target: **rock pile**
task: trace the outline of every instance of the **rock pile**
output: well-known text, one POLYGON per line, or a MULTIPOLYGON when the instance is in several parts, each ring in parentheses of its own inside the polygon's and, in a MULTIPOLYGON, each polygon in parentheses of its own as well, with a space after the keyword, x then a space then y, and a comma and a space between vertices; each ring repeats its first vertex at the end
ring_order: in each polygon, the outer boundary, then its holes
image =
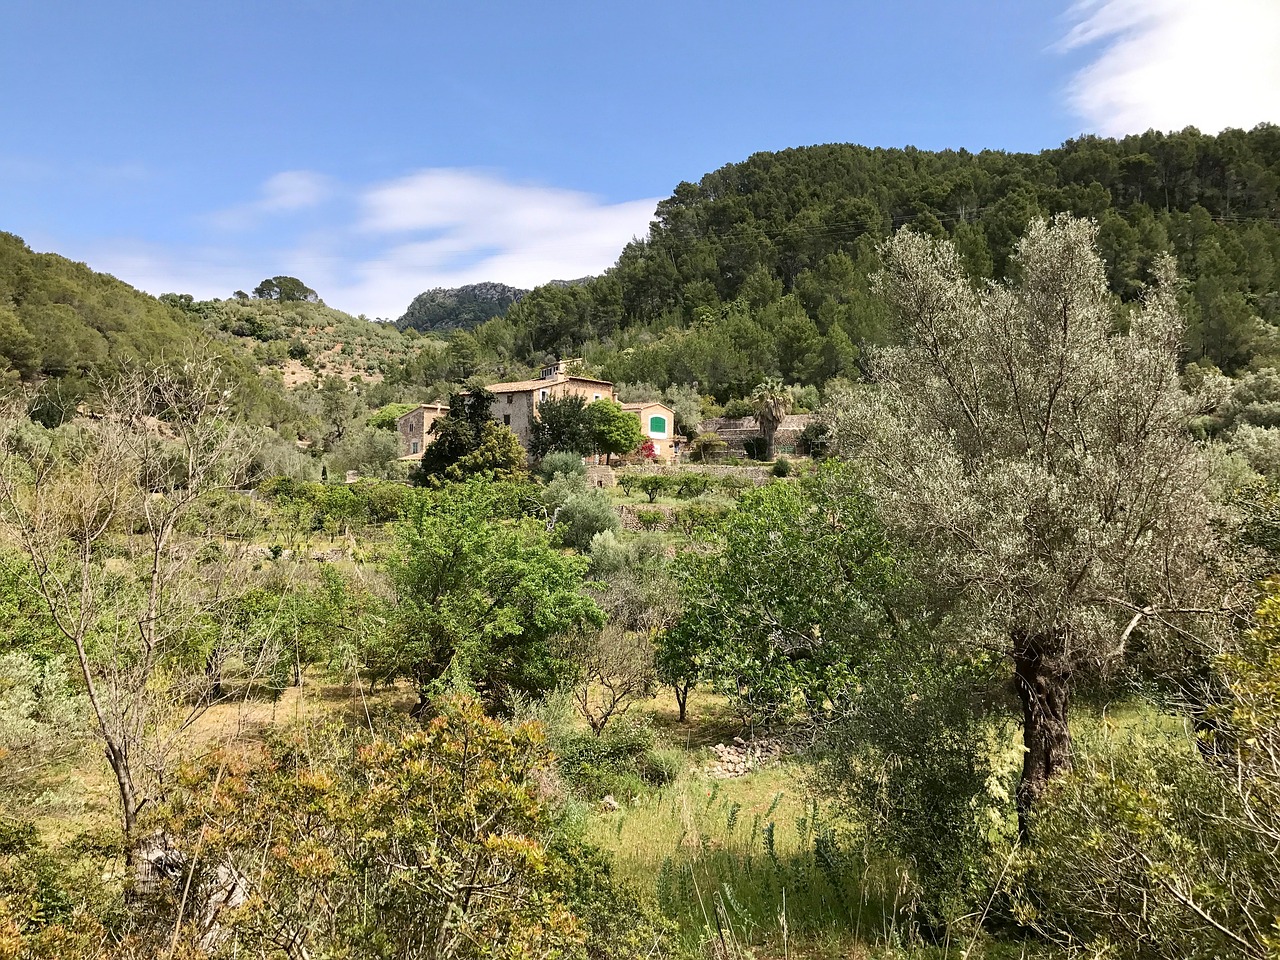
POLYGON ((706 768, 706 775, 716 779, 725 779, 739 777, 751 771, 778 760, 785 751, 785 744, 778 738, 764 738, 748 741, 736 736, 731 744, 716 744, 712 749, 717 759, 715 763, 706 768))

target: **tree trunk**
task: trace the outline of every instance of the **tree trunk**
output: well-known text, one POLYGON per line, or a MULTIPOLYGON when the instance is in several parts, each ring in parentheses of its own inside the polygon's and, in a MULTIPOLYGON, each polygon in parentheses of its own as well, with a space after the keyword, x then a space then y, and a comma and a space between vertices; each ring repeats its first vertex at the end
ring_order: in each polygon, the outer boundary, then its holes
POLYGON ((106 758, 116 780, 118 793, 120 800, 126 865, 132 866, 134 861, 137 818, 139 806, 126 749, 128 748, 107 737, 104 749, 106 758))
POLYGON ((207 656, 205 669, 206 677, 209 683, 209 700, 219 700, 223 696, 221 651, 215 648, 207 656))
POLYGON ((1052 778, 1071 771, 1071 738, 1068 720, 1071 672, 1047 656, 1048 638, 1044 635, 1015 634, 1012 639, 1015 668, 1015 684, 1023 709, 1024 763, 1020 782, 1017 789, 1017 807, 1020 837, 1025 841, 1030 839, 1030 815, 1052 778))
POLYGON ((678 706, 678 722, 682 723, 686 722, 687 703, 689 691, 689 686, 676 683, 673 686, 678 706))

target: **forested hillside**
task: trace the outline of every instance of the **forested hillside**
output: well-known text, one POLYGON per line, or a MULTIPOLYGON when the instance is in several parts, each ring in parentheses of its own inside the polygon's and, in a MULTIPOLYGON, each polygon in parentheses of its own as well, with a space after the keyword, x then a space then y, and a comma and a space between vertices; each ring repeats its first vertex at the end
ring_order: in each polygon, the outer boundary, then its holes
POLYGON ((901 225, 954 239, 974 277, 1003 277, 1013 244, 1030 218, 1065 211, 1097 219, 1111 289, 1128 302, 1138 295, 1159 252, 1172 251, 1187 285, 1182 302, 1189 320, 1185 361, 1207 361, 1230 373, 1271 363, 1280 351, 1274 334, 1280 310, 1280 127, 1264 124, 1251 131, 1148 133, 1119 140, 1085 137, 1037 154, 870 148, 840 143, 758 154, 679 187, 660 205, 649 238, 629 244, 606 275, 576 286, 542 285, 514 305, 504 318, 457 335, 437 368, 416 375, 460 377, 515 361, 536 362, 546 354, 582 354, 602 375, 620 382, 693 383, 720 400, 743 395, 770 373, 796 383, 819 384, 834 376, 858 376, 864 347, 888 338, 883 310, 869 289, 868 276, 878 268, 878 244, 901 225))
POLYGON ((193 330, 174 310, 118 280, 57 255, 34 253, 18 236, 0 232, 0 370, 27 379, 41 374, 54 377, 94 371, 127 358, 152 358, 167 352, 178 352, 189 343, 193 330))
POLYGON ((488 282, 453 288, 433 288, 418 295, 395 324, 402 329, 410 328, 423 331, 466 329, 492 318, 504 315, 510 306, 518 301, 529 291, 497 283, 488 282))
POLYGON ((1245 408, 1264 408, 1276 391, 1258 372, 1278 364, 1280 349, 1280 126, 1262 125, 1249 132, 1148 134, 1116 140, 1088 137, 1037 154, 868 148, 843 143, 758 154, 680 186, 659 207, 649 237, 626 246, 614 267, 598 278, 549 283, 528 293, 495 283, 426 291, 396 324, 373 323, 312 301, 238 296, 202 302, 182 293, 156 299, 55 255, 34 253, 12 234, 0 239, 0 362, 11 376, 41 382, 42 419, 55 423, 79 401, 86 375, 108 370, 129 357, 177 356, 197 342, 227 360, 246 416, 318 456, 349 448, 329 468, 374 470, 392 450, 387 432, 366 427, 369 414, 392 403, 444 400, 456 385, 474 376, 490 381, 525 377, 551 356, 582 356, 593 373, 623 384, 632 400, 676 387, 709 398, 702 412, 748 394, 768 377, 809 387, 866 374, 866 349, 893 339, 882 303, 871 288, 883 241, 901 225, 952 238, 974 279, 1004 277, 1014 242, 1030 218, 1066 211, 1096 219, 1111 290, 1124 303, 1137 299, 1160 252, 1174 253, 1184 285, 1179 297, 1188 322, 1183 362, 1211 365, 1245 381, 1239 407, 1208 426, 1230 428, 1235 420, 1268 427, 1245 408))

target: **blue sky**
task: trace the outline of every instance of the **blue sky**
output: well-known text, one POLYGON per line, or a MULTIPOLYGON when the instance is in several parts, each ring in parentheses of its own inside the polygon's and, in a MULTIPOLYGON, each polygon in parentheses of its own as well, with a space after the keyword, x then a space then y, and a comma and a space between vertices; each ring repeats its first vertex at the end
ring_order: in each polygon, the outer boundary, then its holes
POLYGON ((759 151, 823 142, 1037 150, 1083 132, 1113 134, 1196 125, 1206 130, 1280 120, 1280 3, 1275 0, 954 0, 586 3, 444 2, 203 2, 5 0, 0 64, 0 228, 156 293, 174 290, 221 297, 278 273, 298 276, 343 310, 391 319, 423 288, 489 279, 521 285, 597 272, 610 265, 627 239, 644 233, 655 203, 677 184, 759 151))

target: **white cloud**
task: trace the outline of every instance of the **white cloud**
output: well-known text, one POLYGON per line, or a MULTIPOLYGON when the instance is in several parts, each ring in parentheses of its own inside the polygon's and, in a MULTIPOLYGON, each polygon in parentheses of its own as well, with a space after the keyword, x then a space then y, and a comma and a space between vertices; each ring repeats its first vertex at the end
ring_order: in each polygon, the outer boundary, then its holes
POLYGON ((82 252, 59 246, 55 248, 63 255, 85 262, 92 269, 110 274, 138 289, 156 296, 171 292, 190 293, 198 299, 226 298, 236 289, 250 289, 266 275, 247 266, 243 252, 234 249, 205 247, 176 249, 170 244, 161 245, 142 241, 118 241, 102 246, 92 245, 82 252))
POLYGON ((1251 128, 1260 122, 1280 122, 1280 3, 1275 0, 1079 0, 1067 14, 1076 24, 1063 42, 1067 49, 1101 46, 1096 59, 1076 74, 1068 90, 1069 104, 1089 123, 1090 131, 1114 137, 1150 129, 1176 130, 1192 125, 1213 134, 1227 127, 1251 128))
POLYGON ((262 198, 258 204, 261 209, 269 212, 297 210, 314 206, 324 201, 331 193, 331 183, 328 177, 311 171, 284 171, 273 176, 263 185, 262 198))
POLYGON ((598 274, 613 264, 629 239, 646 235, 659 198, 610 203, 585 192, 513 182, 494 172, 437 167, 355 189, 300 170, 276 175, 263 186, 257 199, 202 219, 217 231, 238 230, 235 247, 216 237, 186 246, 158 245, 144 240, 117 242, 87 251, 86 262, 155 295, 171 291, 189 292, 201 299, 227 296, 235 289, 251 289, 261 278, 281 274, 300 277, 330 305, 352 313, 392 319, 402 314, 416 294, 432 287, 494 281, 522 287, 598 274), (290 213, 314 208, 303 233, 290 213), (353 203, 326 203, 338 196, 353 203))
POLYGON ((459 169, 429 169, 373 186, 362 193, 358 233, 387 242, 380 255, 353 264, 353 282, 339 292, 346 301, 373 304, 375 316, 398 316, 416 294, 432 286, 456 286, 488 279, 526 288, 554 279, 568 279, 597 274, 613 264, 625 243, 634 237, 646 235, 658 198, 608 204, 585 192, 510 182, 493 173, 459 169))
POLYGON ((258 199, 210 214, 208 219, 215 227, 225 230, 248 230, 259 224, 264 218, 274 214, 291 213, 316 207, 328 200, 336 193, 335 183, 328 177, 312 170, 282 171, 269 178, 262 186, 258 199))

